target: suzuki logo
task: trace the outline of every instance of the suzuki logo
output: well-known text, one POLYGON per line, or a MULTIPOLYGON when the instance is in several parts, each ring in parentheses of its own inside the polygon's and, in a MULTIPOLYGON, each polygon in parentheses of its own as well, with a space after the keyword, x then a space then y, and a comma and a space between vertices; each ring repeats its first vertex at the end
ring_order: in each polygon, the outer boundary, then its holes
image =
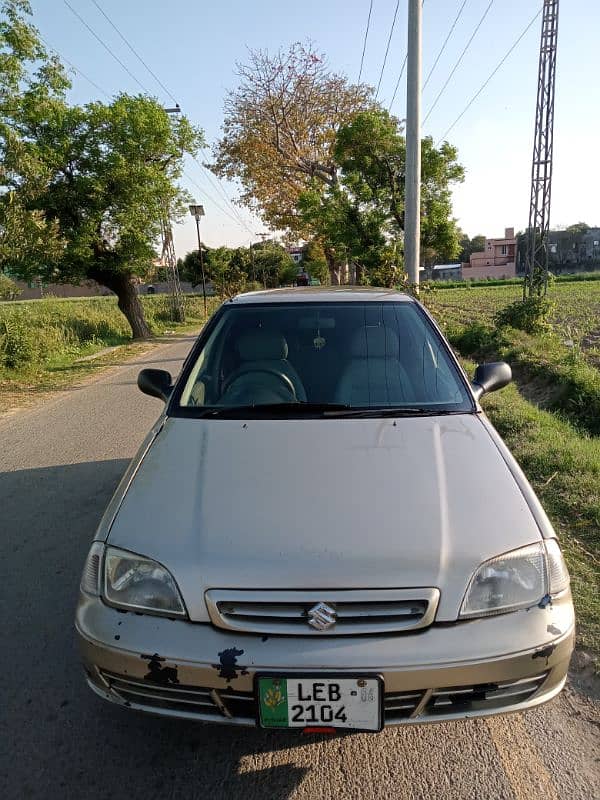
POLYGON ((336 623, 336 613, 335 609, 323 602, 320 602, 308 610, 308 621, 311 626, 317 630, 322 631, 329 629, 336 623))

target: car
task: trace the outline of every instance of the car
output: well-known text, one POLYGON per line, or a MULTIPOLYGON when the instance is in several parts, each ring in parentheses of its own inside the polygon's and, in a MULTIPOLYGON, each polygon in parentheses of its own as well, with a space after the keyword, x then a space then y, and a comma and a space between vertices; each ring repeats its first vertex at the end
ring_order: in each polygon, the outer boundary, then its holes
POLYGON ((174 383, 168 372, 144 368, 137 379, 140 390, 165 402, 164 409, 125 474, 100 523, 84 565, 76 617, 76 629, 88 684, 97 695, 122 707, 171 717, 282 730, 334 733, 339 729, 377 732, 390 725, 428 723, 524 710, 551 699, 563 688, 574 643, 574 615, 567 569, 554 531, 527 479, 480 407, 481 395, 504 387, 512 377, 508 364, 480 363, 470 381, 435 322, 416 298, 391 290, 322 287, 265 291, 239 295, 221 305, 199 336, 174 383))

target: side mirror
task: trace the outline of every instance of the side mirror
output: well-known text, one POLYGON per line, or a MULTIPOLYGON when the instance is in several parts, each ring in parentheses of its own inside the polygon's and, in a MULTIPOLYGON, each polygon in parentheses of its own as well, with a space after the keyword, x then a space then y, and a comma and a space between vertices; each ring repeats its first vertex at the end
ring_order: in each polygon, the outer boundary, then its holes
POLYGON ((170 396, 172 388, 172 379, 171 374, 167 371, 147 368, 140 371, 137 381, 138 388, 145 394, 159 398, 167 402, 170 396))
POLYGON ((491 362, 478 365, 471 386, 471 387, 477 401, 485 394, 502 388, 512 381, 512 371, 510 366, 505 362, 491 362))

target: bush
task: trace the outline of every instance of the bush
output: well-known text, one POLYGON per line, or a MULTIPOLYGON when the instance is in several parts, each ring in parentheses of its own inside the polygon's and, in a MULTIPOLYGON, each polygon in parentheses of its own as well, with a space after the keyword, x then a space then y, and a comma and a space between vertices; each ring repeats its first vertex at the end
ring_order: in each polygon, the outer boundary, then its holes
POLYGON ((548 318, 553 308, 552 304, 544 297, 529 297, 522 301, 520 300, 514 302, 497 312, 494 318, 496 325, 500 328, 508 326, 532 334, 541 333, 549 328, 548 318))
POLYGON ((462 355, 470 357, 484 355, 496 346, 496 333, 494 330, 480 322, 474 322, 467 326, 459 328, 455 331, 448 331, 448 337, 454 347, 458 349, 462 355))
POLYGON ((0 272, 0 300, 14 300, 22 293, 15 282, 6 275, 0 272))

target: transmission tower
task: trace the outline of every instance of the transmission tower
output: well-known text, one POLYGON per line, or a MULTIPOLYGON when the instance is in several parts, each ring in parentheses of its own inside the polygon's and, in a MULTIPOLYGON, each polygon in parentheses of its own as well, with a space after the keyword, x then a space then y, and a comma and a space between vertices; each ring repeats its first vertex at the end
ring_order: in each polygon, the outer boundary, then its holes
POLYGON ((171 312, 171 319, 176 322, 181 322, 185 321, 185 313, 183 297, 181 289, 178 269, 173 240, 170 218, 167 207, 165 210, 161 224, 162 251, 161 261, 166 271, 167 281, 169 289, 171 312))
POLYGON ((548 276, 548 250, 547 243, 550 215, 553 156, 553 130, 559 0, 544 0, 543 8, 538 77, 535 131, 533 151, 530 207, 527 234, 527 244, 524 289, 524 298, 535 295, 540 296, 546 293, 548 276))

